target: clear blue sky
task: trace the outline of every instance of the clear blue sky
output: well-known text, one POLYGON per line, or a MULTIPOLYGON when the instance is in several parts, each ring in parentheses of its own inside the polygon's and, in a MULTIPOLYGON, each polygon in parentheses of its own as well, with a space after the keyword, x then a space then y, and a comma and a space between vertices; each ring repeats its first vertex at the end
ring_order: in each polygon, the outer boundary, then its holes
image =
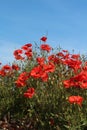
POLYGON ((82 53, 87 54, 87 0, 0 0, 0 61, 3 63, 7 63, 13 60, 13 50, 17 49, 26 43, 35 41, 38 43, 41 36, 46 35, 47 33, 48 39, 48 44, 52 45, 52 47, 58 47, 59 45, 64 49, 72 50, 74 49, 78 54, 78 52, 82 53))

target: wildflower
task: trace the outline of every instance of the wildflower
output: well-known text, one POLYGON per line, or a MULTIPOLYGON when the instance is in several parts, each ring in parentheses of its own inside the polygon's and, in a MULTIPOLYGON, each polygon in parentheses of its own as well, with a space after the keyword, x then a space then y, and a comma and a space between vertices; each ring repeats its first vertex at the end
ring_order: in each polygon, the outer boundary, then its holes
POLYGON ((2 69, 7 70, 11 70, 11 66, 7 65, 4 65, 2 68, 2 69))
POLYGON ((52 48, 47 44, 41 44, 40 49, 45 51, 50 52, 52 48))
POLYGON ((74 59, 79 59, 80 57, 80 55, 78 54, 74 54, 70 57, 74 59))
POLYGON ((44 42, 46 42, 47 38, 47 36, 46 38, 45 36, 40 39, 40 40, 44 42))
POLYGON ((44 71, 43 70, 41 77, 42 81, 47 82, 48 78, 48 73, 47 73, 44 71))
POLYGON ((16 49, 18 50, 15 50, 13 54, 16 55, 22 54, 22 50, 20 49, 16 49))
POLYGON ((33 45, 31 43, 27 43, 26 45, 25 43, 25 46, 30 47, 33 45))
MULTIPOLYGON (((50 62, 47 64, 45 64, 42 62, 43 63, 37 66, 32 69, 30 74, 31 74, 32 77, 37 78, 41 78, 43 82, 44 81, 47 81, 48 79, 48 73, 53 72, 54 72, 55 68, 55 65, 54 64, 50 62)), ((39 61, 41 60, 43 59, 39 59, 39 61)))
POLYGON ((40 78, 42 73, 42 68, 39 64, 38 66, 34 67, 31 71, 30 75, 35 78, 40 78))
POLYGON ((14 53, 13 53, 16 60, 23 60, 25 58, 20 55, 24 52, 20 49, 17 50, 15 50, 14 53))
POLYGON ((58 51, 57 56, 61 57, 65 57, 64 56, 63 52, 59 52, 58 51))
POLYGON ((44 67, 43 65, 45 72, 49 73, 47 72, 54 72, 55 70, 55 65, 51 62, 47 63, 49 64, 44 64, 44 67))
POLYGON ((68 99, 71 105, 72 104, 77 104, 81 106, 83 101, 83 97, 79 96, 70 96, 68 99))
POLYGON ((1 69, 0 71, 0 75, 4 77, 6 74, 5 70, 1 69))
POLYGON ((70 88, 72 86, 70 78, 69 80, 64 80, 64 82, 63 83, 65 88, 70 88))
POLYGON ((18 65, 14 64, 12 65, 12 69, 17 70, 21 69, 20 68, 18 65))
POLYGON ((26 86, 26 82, 28 78, 29 78, 27 73, 26 72, 22 72, 19 76, 16 82, 15 82, 17 87, 22 87, 26 86))
POLYGON ((25 56, 26 54, 27 58, 31 58, 33 54, 32 53, 32 49, 30 47, 25 53, 25 56))
POLYGON ((53 55, 48 56, 48 60, 53 62, 54 63, 58 64, 61 60, 59 59, 57 55, 51 54, 53 55))
POLYGON ((30 43, 26 44, 25 45, 21 47, 21 49, 26 50, 28 50, 31 46, 32 48, 32 44, 30 43))
POLYGON ((32 87, 33 88, 29 88, 24 94, 24 97, 28 98, 32 98, 35 93, 35 89, 32 87))
POLYGON ((82 62, 80 60, 68 59, 69 60, 65 60, 64 63, 65 64, 69 66, 71 68, 76 72, 77 70, 81 68, 81 66, 82 62))
POLYGON ((25 46, 25 45, 21 47, 21 49, 26 50, 28 50, 28 46, 25 46))
POLYGON ((22 87, 26 86, 26 82, 22 79, 21 78, 19 79, 15 82, 17 87, 22 87))
POLYGON ((43 57, 37 57, 36 60, 40 65, 43 65, 45 61, 45 58, 43 57))
POLYGON ((25 58, 20 55, 16 55, 15 58, 17 60, 25 60, 23 59, 25 58))

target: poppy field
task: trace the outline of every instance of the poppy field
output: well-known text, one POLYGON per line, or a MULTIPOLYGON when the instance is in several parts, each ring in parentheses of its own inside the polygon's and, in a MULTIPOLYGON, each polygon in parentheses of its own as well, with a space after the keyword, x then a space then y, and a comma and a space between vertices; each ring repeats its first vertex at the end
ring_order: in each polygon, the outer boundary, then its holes
POLYGON ((86 130, 87 128, 87 60, 86 56, 85 56, 78 54, 71 53, 67 50, 59 49, 61 48, 56 48, 56 50, 50 46, 47 42, 47 37, 44 36, 40 38, 40 44, 35 44, 27 43, 20 48, 16 50, 14 50, 13 55, 15 59, 15 60, 12 64, 8 64, 4 65, 0 64, 0 129, 9 130, 86 130))

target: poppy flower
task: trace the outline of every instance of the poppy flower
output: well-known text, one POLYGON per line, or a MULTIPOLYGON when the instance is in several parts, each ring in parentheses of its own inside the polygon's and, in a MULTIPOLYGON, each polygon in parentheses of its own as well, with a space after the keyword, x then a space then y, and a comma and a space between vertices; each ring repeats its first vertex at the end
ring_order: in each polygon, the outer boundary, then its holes
POLYGON ((82 62, 80 60, 68 59, 69 60, 65 60, 64 63, 65 64, 67 65, 75 71, 73 72, 77 72, 77 70, 81 68, 81 66, 82 62))
POLYGON ((25 58, 20 55, 23 54, 23 51, 20 49, 18 49, 13 52, 15 53, 13 53, 16 60, 23 60, 25 58))
POLYGON ((32 51, 32 49, 30 47, 25 53, 25 56, 26 54, 27 58, 31 58, 33 54, 32 51))
POLYGON ((19 70, 20 68, 17 64, 13 64, 12 67, 13 70, 19 70))
POLYGON ((15 55, 22 54, 22 50, 20 49, 16 49, 18 50, 15 50, 13 54, 15 55))
POLYGON ((29 88, 24 94, 24 97, 28 98, 32 98, 35 93, 35 89, 32 87, 33 88, 29 88))
POLYGON ((28 50, 28 47, 24 45, 24 46, 21 47, 21 49, 26 50, 28 50))
POLYGON ((44 64, 43 69, 44 67, 45 72, 49 73, 50 72, 54 72, 55 70, 55 65, 53 63, 49 62, 48 64, 44 64))
POLYGON ((80 55, 78 54, 74 54, 70 57, 74 59, 79 59, 80 57, 80 55))
POLYGON ((41 78, 43 82, 47 82, 48 78, 48 72, 47 74, 44 70, 41 76, 41 78))
POLYGON ((31 43, 27 43, 26 45, 25 43, 25 46, 30 47, 33 45, 31 43))
POLYGON ((4 77, 5 75, 6 77, 6 73, 5 70, 1 69, 0 71, 0 75, 4 77))
POLYGON ((50 52, 52 48, 47 44, 41 44, 40 49, 45 51, 50 52))
POLYGON ((35 78, 40 78, 42 73, 42 67, 39 65, 35 67, 31 70, 30 75, 35 78))
POLYGON ((2 68, 2 69, 7 70, 11 70, 11 66, 7 65, 4 65, 2 68))
POLYGON ((70 88, 71 86, 71 81, 69 80, 64 80, 63 83, 65 88, 70 88))
POLYGON ((17 87, 22 87, 26 86, 26 82, 24 80, 20 79, 18 79, 15 83, 17 87))
POLYGON ((28 50, 31 46, 32 48, 32 44, 30 43, 26 44, 25 45, 21 47, 21 49, 26 50, 28 50))
POLYGON ((23 59, 25 58, 20 55, 16 55, 15 58, 17 60, 25 60, 23 59))
POLYGON ((40 40, 44 42, 46 42, 47 38, 48 37, 43 36, 40 40))
POLYGON ((26 86, 26 82, 29 77, 29 74, 25 72, 22 72, 19 76, 16 82, 15 82, 17 87, 22 87, 26 86))
POLYGON ((37 57, 36 60, 40 65, 43 65, 45 61, 45 58, 43 57, 37 57))
POLYGON ((43 81, 46 82, 48 79, 48 74, 45 70, 44 67, 44 63, 43 66, 39 65, 35 67, 31 70, 30 75, 35 78, 39 78, 43 81))
POLYGON ((83 97, 79 96, 70 96, 68 99, 71 105, 72 104, 77 104, 81 106, 83 101, 83 97))

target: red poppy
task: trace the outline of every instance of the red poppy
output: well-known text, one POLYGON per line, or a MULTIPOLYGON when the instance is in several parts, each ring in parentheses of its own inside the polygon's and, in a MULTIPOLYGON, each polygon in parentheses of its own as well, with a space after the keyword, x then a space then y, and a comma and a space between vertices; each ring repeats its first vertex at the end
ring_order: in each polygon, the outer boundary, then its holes
POLYGON ((69 80, 64 80, 63 83, 65 88, 70 88, 71 86, 71 81, 69 80))
POLYGON ((24 97, 28 98, 32 98, 35 93, 35 89, 32 87, 33 88, 29 88, 24 94, 24 97))
POLYGON ((76 72, 77 70, 81 68, 81 66, 82 62, 80 60, 68 59, 69 60, 65 60, 63 63, 67 65, 71 68, 76 72))
POLYGON ((47 38, 48 37, 43 36, 40 40, 44 42, 46 42, 47 38))
POLYGON ((5 70, 2 70, 1 68, 0 73, 1 76, 6 76, 6 74, 5 70))
POLYGON ((40 78, 42 73, 42 68, 39 64, 38 66, 34 67, 31 71, 30 75, 35 78, 40 78))
POLYGON ((45 72, 49 73, 50 72, 54 72, 55 70, 55 65, 51 62, 47 63, 49 64, 44 64, 43 67, 45 72))
POLYGON ((25 46, 25 45, 21 47, 21 49, 26 50, 28 50, 28 46, 25 46))
POLYGON ((83 101, 83 97, 79 96, 70 96, 68 99, 71 105, 72 104, 77 104, 81 106, 83 101))
POLYGON ((61 60, 59 59, 57 55, 53 55, 53 54, 49 56, 48 55, 48 60, 51 61, 52 61, 57 64, 60 63, 61 60))
POLYGON ((23 60, 25 58, 20 55, 24 52, 20 49, 17 50, 15 50, 14 53, 13 53, 16 60, 23 60))
POLYGON ((39 64, 42 65, 44 64, 45 60, 45 58, 43 57, 37 57, 36 59, 39 64))
POLYGON ((24 52, 20 49, 16 49, 18 50, 15 50, 13 54, 16 55, 22 54, 24 52))
POLYGON ((64 56, 63 52, 59 52, 58 51, 57 56, 61 57, 65 57, 64 56))
POLYGON ((33 68, 31 71, 30 75, 35 78, 41 78, 43 82, 44 81, 47 81, 48 77, 48 75, 46 71, 44 70, 44 66, 43 68, 44 64, 43 63, 43 66, 41 66, 39 65, 33 68))
POLYGON ((33 45, 30 43, 26 44, 25 45, 21 47, 21 49, 26 50, 27 50, 33 45))
POLYGON ((15 58, 17 60, 25 60, 23 59, 25 58, 20 55, 16 55, 15 58))
POLYGON ((17 64, 13 64, 12 67, 13 70, 19 70, 20 68, 17 64))
POLYGON ((48 78, 48 72, 47 74, 44 70, 41 75, 41 77, 42 81, 47 82, 48 78))
POLYGON ((25 43, 25 46, 30 47, 33 45, 31 43, 27 43, 26 45, 25 43))
POLYGON ((79 59, 80 57, 80 55, 78 54, 74 54, 70 57, 74 59, 79 59))
POLYGON ((16 82, 15 82, 17 87, 22 87, 26 86, 26 82, 29 77, 29 74, 25 72, 22 72, 19 76, 16 82))
POLYGON ((7 65, 4 65, 2 68, 2 69, 7 70, 11 70, 11 66, 7 65))
POLYGON ((81 81, 80 87, 86 89, 87 89, 87 80, 86 80, 82 82, 81 81))
POLYGON ((26 86, 26 82, 22 79, 23 80, 19 79, 15 82, 15 83, 17 87, 22 87, 26 86))
POLYGON ((31 58, 33 54, 31 49, 30 49, 26 51, 25 54, 27 57, 27 58, 31 58))
POLYGON ((78 74, 72 77, 68 80, 66 80, 63 82, 65 87, 65 88, 74 87, 79 87, 85 89, 87 89, 87 71, 83 71, 85 70, 82 71, 78 74))
POLYGON ((50 52, 52 48, 47 44, 41 44, 40 49, 45 51, 50 52))

